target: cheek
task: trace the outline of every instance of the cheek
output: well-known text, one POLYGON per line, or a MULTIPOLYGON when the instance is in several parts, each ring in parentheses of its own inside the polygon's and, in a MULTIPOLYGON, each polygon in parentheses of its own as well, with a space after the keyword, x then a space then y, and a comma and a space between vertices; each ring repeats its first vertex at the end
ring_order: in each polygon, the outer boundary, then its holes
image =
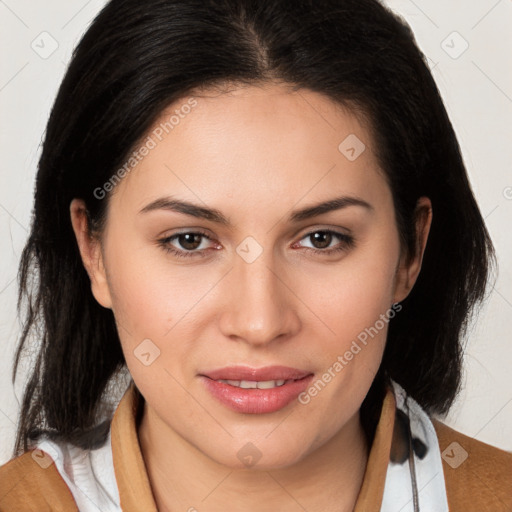
POLYGON ((210 311, 205 310, 206 298, 215 286, 218 279, 208 270, 198 271, 199 267, 175 264, 164 251, 149 244, 142 245, 121 243, 121 238, 130 239, 121 235, 111 237, 106 252, 107 257, 108 281, 112 299, 112 306, 125 359, 129 370, 140 389, 153 393, 156 397, 172 395, 175 402, 183 401, 181 405, 186 408, 188 397, 177 382, 183 382, 191 376, 184 374, 188 362, 193 361, 196 352, 200 326, 208 322, 210 311))
POLYGON ((112 300, 112 305, 123 352, 128 369, 139 388, 147 398, 152 397, 156 404, 164 396, 173 396, 173 403, 186 408, 186 396, 178 383, 183 381, 181 370, 182 362, 188 360, 193 346, 194 337, 186 314, 204 293, 198 284, 184 278, 176 269, 171 273, 171 267, 165 268, 151 263, 146 250, 111 251, 108 262, 108 277, 112 300), (179 339, 179 343, 173 342, 179 339))
POLYGON ((301 297, 305 297, 307 303, 323 323, 334 336, 327 337, 344 343, 356 337, 361 331, 372 326, 392 305, 395 277, 399 251, 396 243, 385 248, 384 243, 372 243, 355 251, 334 266, 318 268, 313 272, 309 272, 300 278, 302 285, 299 292, 301 297))
MULTIPOLYGON (((389 322, 397 314, 392 307, 395 273, 399 255, 398 235, 390 228, 382 231, 382 236, 368 238, 368 242, 349 255, 335 267, 319 270, 309 279, 303 278, 304 286, 300 293, 308 293, 308 306, 319 315, 321 322, 316 324, 328 335, 316 337, 315 356, 322 362, 323 370, 318 376, 319 382, 303 396, 304 404, 311 402, 312 411, 332 411, 327 417, 321 415, 327 433, 333 431, 346 419, 349 412, 354 413, 362 402, 379 368, 385 346, 389 322)), ((312 330, 309 338, 315 334, 312 330)))
POLYGON ((337 271, 325 276, 318 275, 310 283, 313 287, 309 292, 311 309, 318 312, 323 325, 330 329, 321 328, 329 335, 315 337, 315 356, 322 366, 322 371, 317 374, 315 381, 301 398, 301 403, 308 409, 309 420, 321 428, 323 439, 327 438, 343 424, 358 410, 372 383, 380 365, 385 346, 389 322, 397 314, 392 307, 392 298, 397 252, 388 247, 386 251, 376 252, 377 247, 373 246, 352 259, 347 258, 337 271))
POLYGON ((137 246, 117 244, 113 237, 107 263, 108 273, 108 283, 111 293, 116 320, 130 333, 137 337, 152 337, 161 338, 171 331, 179 321, 182 325, 187 323, 181 321, 212 285, 204 275, 190 267, 176 265, 166 258, 165 252, 149 244, 137 246), (124 248, 117 250, 115 246, 124 248))

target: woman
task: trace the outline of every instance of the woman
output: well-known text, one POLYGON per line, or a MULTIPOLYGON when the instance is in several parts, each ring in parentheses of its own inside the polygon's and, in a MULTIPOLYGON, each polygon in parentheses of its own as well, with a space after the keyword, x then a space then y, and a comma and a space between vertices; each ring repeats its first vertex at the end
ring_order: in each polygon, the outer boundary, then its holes
POLYGON ((494 250, 469 184, 457 141, 434 81, 408 27, 375 0, 271 1, 111 0, 95 20, 77 48, 50 116, 38 173, 32 231, 22 257, 20 299, 29 305, 14 372, 32 331, 41 324, 41 343, 23 401, 14 459, 0 469, 0 510, 246 511, 505 510, 512 509, 512 455, 458 433, 435 419, 451 406, 460 386, 462 343, 468 318, 485 293, 494 250))

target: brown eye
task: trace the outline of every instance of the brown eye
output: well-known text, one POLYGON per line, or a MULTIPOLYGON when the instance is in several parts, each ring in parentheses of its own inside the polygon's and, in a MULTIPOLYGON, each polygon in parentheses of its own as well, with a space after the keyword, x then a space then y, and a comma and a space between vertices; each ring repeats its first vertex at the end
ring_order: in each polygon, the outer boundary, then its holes
POLYGON ((315 248, 319 249, 323 249, 327 247, 331 244, 332 238, 332 233, 327 231, 318 231, 309 235, 310 239, 315 242, 313 242, 315 248))
POLYGON ((346 234, 337 232, 332 230, 319 230, 308 233, 301 240, 309 240, 309 243, 313 245, 310 247, 301 244, 300 247, 318 254, 328 255, 343 251, 346 251, 355 245, 355 241, 353 237, 346 234), (340 243, 332 245, 336 238, 340 243))
POLYGON ((203 257, 208 255, 209 251, 207 251, 207 242, 212 240, 206 233, 198 232, 181 232, 158 240, 159 245, 167 252, 178 257, 203 257), (201 247, 203 241, 206 241, 206 247, 201 247))
POLYGON ((187 250, 194 250, 199 247, 203 237, 203 235, 196 233, 185 233, 177 236, 176 239, 180 245, 182 247, 187 250))

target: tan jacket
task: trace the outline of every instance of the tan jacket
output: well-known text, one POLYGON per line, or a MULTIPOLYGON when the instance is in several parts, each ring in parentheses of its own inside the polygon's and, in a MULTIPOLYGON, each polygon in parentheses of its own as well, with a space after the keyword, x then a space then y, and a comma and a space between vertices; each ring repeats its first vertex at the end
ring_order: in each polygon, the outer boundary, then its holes
MULTIPOLYGON (((443 459, 443 467, 450 512, 512 512, 512 454, 486 444, 464 435, 433 419, 441 453, 454 442, 459 443, 468 453, 467 459, 455 469, 443 459)), ((35 453, 27 452, 0 467, 0 512, 44 512, 49 511, 74 512, 78 509, 71 493, 54 464, 44 468, 35 461, 35 453)), ((157 512, 139 444, 135 425, 136 397, 132 384, 119 404, 112 420, 111 433, 114 468, 123 512, 157 512)), ((394 394, 389 390, 385 398, 362 485, 355 508, 355 512, 378 512, 381 506, 388 464, 392 447, 396 405, 394 394)))

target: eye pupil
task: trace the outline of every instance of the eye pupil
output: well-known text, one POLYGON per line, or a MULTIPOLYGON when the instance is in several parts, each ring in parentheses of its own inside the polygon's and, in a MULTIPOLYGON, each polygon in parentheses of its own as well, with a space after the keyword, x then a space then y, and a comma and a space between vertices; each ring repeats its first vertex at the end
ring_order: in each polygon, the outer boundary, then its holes
POLYGON ((316 247, 319 248, 325 248, 329 246, 332 240, 332 234, 327 232, 321 231, 317 232, 310 236, 312 236, 314 243, 320 242, 320 247, 316 247))
POLYGON ((198 248, 201 242, 202 235, 198 234, 190 233, 187 233, 179 235, 178 240, 181 246, 186 249, 193 250, 198 248))

